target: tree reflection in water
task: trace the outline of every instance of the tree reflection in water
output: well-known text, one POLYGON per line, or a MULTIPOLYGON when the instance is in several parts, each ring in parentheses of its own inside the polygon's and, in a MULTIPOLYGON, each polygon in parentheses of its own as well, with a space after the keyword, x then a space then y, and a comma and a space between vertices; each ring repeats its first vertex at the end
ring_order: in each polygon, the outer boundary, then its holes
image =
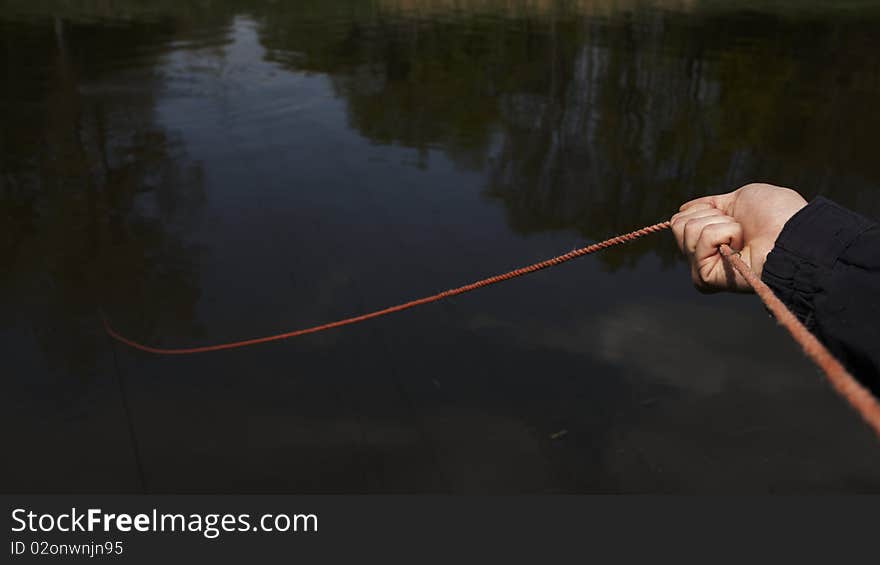
POLYGON ((107 347, 96 313, 100 305, 111 310, 117 304, 143 303, 147 318, 137 321, 138 325, 159 328, 173 326, 176 319, 188 319, 198 296, 197 250, 180 238, 181 230, 193 220, 203 199, 202 166, 189 160, 174 134, 155 124, 154 107, 160 79, 154 71, 161 45, 174 35, 173 26, 156 23, 127 23, 110 26, 68 22, 56 17, 26 24, 3 22, 3 47, 9 80, 4 87, 0 136, 0 202, 4 273, 0 280, 5 313, 1 323, 31 327, 46 358, 64 373, 86 374, 94 371, 98 356, 107 347))
MULTIPOLYGON (((351 2, 346 23, 325 34, 310 23, 323 17, 312 12, 268 10, 260 13, 261 37, 272 59, 296 69, 331 74, 338 93, 346 100, 352 126, 372 140, 420 149, 440 149, 461 166, 486 172, 486 193, 504 203, 512 228, 523 233, 575 228, 591 240, 664 218, 689 198, 761 179, 797 187, 809 196, 825 193, 870 214, 880 213, 876 188, 880 175, 871 142, 880 120, 872 105, 880 89, 880 61, 858 55, 871 52, 878 41, 873 29, 878 12, 798 13, 790 16, 699 9, 699 2, 684 11, 656 10, 633 18, 627 10, 582 2, 572 8, 494 9, 492 2, 477 2, 475 11, 443 12, 443 2, 383 2, 376 11, 351 2)), ((604 260, 634 261, 652 246, 642 243, 604 260)))

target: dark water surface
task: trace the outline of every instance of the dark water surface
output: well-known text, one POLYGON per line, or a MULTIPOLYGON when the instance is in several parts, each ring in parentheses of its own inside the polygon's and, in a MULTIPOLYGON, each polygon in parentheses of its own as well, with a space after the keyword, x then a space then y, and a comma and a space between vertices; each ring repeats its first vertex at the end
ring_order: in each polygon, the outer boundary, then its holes
POLYGON ((880 7, 862 2, 520 2, 411 0, 254 2, 5 2, 0 13, 0 338, 3 347, 1 491, 306 492, 713 492, 880 491, 880 450, 868 431, 828 389, 752 296, 698 296, 666 233, 497 287, 347 329, 241 350, 190 357, 154 357, 111 344, 100 327, 101 307, 124 333, 148 343, 173 347, 244 338, 319 323, 441 290, 669 217, 682 201, 758 179, 794 187, 810 197, 822 193, 869 215, 880 215, 880 56, 880 7))

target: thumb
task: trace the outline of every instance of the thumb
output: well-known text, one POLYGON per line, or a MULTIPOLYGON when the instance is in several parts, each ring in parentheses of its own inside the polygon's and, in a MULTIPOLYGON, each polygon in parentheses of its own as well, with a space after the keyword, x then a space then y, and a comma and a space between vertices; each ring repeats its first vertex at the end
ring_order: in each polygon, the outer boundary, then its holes
POLYGON ((731 206, 735 198, 735 193, 732 192, 722 194, 705 196, 687 202, 681 205, 679 211, 684 211, 690 208, 708 205, 709 206, 725 211, 731 206))

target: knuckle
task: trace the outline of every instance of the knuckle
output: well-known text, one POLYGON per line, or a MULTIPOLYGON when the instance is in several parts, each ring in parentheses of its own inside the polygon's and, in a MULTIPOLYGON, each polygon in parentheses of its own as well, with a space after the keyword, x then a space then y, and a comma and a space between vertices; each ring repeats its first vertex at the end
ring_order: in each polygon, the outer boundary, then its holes
POLYGON ((680 219, 671 225, 673 231, 677 238, 681 239, 684 235, 684 231, 686 226, 686 222, 680 219))
POLYGON ((707 225, 703 230, 703 234, 707 236, 713 236, 725 231, 727 228, 727 224, 718 223, 707 225))

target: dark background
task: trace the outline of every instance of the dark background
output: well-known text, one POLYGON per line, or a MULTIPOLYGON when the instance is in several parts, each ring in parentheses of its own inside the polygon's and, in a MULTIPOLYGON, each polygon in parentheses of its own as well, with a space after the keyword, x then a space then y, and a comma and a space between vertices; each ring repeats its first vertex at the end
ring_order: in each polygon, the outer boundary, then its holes
POLYGON ((880 490, 880 456, 875 439, 833 394, 752 296, 698 296, 666 233, 494 288, 351 328, 253 348, 191 357, 151 357, 110 342, 100 326, 101 309, 126 336, 170 348, 245 338, 318 323, 425 295, 667 218, 687 199, 760 180, 798 188, 807 198, 821 193, 868 215, 880 216, 880 168, 874 140, 880 119, 880 7, 868 2, 534 2, 530 4, 391 0, 323 2, 5 2, 0 10, 0 406, 5 461, 0 470, 0 492, 318 493, 407 492, 875 492, 880 490))

